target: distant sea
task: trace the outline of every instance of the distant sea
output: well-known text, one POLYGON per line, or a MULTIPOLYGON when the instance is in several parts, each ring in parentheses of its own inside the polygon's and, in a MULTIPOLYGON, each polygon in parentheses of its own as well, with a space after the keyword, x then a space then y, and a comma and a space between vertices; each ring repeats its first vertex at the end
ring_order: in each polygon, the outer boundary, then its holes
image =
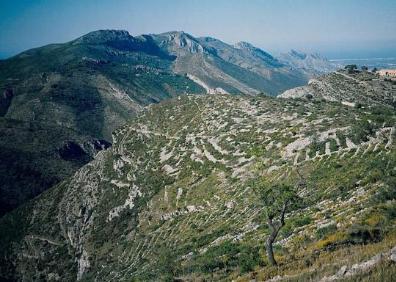
POLYGON ((387 58, 370 58, 348 59, 330 59, 331 62, 336 64, 339 65, 344 66, 350 64, 355 64, 359 67, 363 66, 367 66, 369 68, 374 68, 382 69, 386 68, 391 69, 396 69, 396 57, 391 57, 387 58))

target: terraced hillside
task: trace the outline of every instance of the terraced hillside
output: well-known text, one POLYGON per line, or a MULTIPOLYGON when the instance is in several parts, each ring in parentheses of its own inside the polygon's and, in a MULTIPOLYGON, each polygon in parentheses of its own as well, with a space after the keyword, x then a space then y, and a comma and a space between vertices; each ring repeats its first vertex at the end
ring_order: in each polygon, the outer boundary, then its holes
POLYGON ((253 98, 222 95, 196 96, 189 95, 151 106, 130 123, 113 133, 113 146, 97 155, 94 161, 83 167, 71 178, 44 193, 40 197, 0 219, 1 275, 2 279, 79 281, 163 281, 175 279, 185 281, 274 280, 310 280, 374 278, 391 281, 395 275, 396 237, 396 184, 395 111, 387 105, 367 105, 363 108, 352 108, 336 101, 281 99, 260 96, 253 98), (269 232, 263 217, 263 206, 254 187, 261 181, 272 185, 284 183, 300 187, 299 194, 305 200, 286 214, 286 224, 277 238, 275 254, 280 266, 269 266, 264 251, 264 241, 269 232))
POLYGON ((346 105, 351 106, 362 106, 366 104, 385 104, 396 107, 396 97, 395 99, 396 86, 395 82, 389 81, 374 73, 365 71, 359 72, 359 71, 351 73, 345 70, 340 70, 322 76, 316 79, 310 80, 307 86, 299 87, 285 91, 278 97, 287 98, 293 98, 324 99, 330 101, 340 101, 346 105))

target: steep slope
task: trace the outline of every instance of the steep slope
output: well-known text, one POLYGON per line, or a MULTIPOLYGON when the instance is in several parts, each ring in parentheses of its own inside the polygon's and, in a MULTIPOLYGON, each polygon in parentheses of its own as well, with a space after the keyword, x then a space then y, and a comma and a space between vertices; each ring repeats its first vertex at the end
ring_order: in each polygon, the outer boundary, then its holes
POLYGON ((111 141, 111 133, 141 110, 143 106, 185 93, 205 93, 204 89, 188 78, 172 73, 171 66, 174 58, 164 53, 149 39, 132 37, 128 32, 107 30, 93 32, 67 43, 50 45, 24 52, 14 57, 0 62, 0 123, 1 142, 0 171, 2 178, 0 185, 0 215, 39 193, 73 173, 78 168, 92 159, 91 152, 84 149, 85 144, 105 140, 106 144, 111 141), (65 159, 59 154, 64 145, 71 143, 78 144, 74 147, 83 155, 77 162, 72 159, 65 159))
MULTIPOLYGON (((315 280, 332 275, 346 264, 343 274, 348 272, 348 267, 380 252, 388 252, 396 244, 395 231, 395 185, 396 181, 395 112, 388 106, 351 108, 335 102, 278 99, 260 96, 255 98, 237 97, 226 95, 184 96, 150 107, 129 124, 113 133, 113 147, 99 153, 94 161, 80 169, 73 177, 44 193, 40 197, 0 219, 1 275, 2 279, 37 280, 127 281, 198 280, 227 280, 236 279, 255 269, 246 279, 257 278, 261 281, 279 274, 315 280), (262 204, 251 186, 262 178, 271 183, 295 183, 303 181, 300 193, 307 200, 286 216, 287 222, 278 239, 276 251, 280 267, 269 267, 262 254, 262 249, 268 230, 262 218, 262 204), (348 261, 340 260, 337 254, 348 261)), ((388 255, 373 265, 385 267, 390 262, 388 255)), ((385 273, 395 273, 394 264, 385 273)))
POLYGON ((277 97, 285 98, 324 99, 330 101, 338 101, 350 106, 357 106, 359 107, 366 104, 387 105, 391 106, 395 109, 396 105, 396 84, 391 81, 386 80, 373 73, 364 71, 350 73, 344 70, 341 70, 310 80, 307 86, 299 87, 292 89, 286 91, 277 97))
POLYGON ((0 183, 0 215, 14 208, 26 200, 32 198, 48 188, 73 174, 75 171, 88 162, 92 160, 96 153, 101 150, 108 148, 111 144, 105 140, 90 138, 79 132, 53 125, 34 122, 28 122, 6 119, 0 119, 0 172, 1 176, 0 183))
POLYGON ((305 73, 308 77, 312 78, 321 75, 331 72, 336 71, 340 66, 336 64, 331 62, 325 58, 318 54, 307 54, 294 50, 289 51, 291 52, 281 54, 278 59, 283 63, 295 69, 298 69, 305 73))
POLYGON ((291 70, 290 67, 283 65, 269 54, 245 42, 241 42, 233 46, 227 44, 219 40, 208 37, 196 38, 184 32, 169 32, 164 34, 154 35, 150 35, 162 49, 176 57, 173 67, 176 73, 185 74, 198 79, 210 89, 218 89, 217 92, 242 93, 253 95, 262 92, 273 95, 276 95, 283 91, 292 87, 305 84, 307 80, 303 73, 298 70, 291 70))

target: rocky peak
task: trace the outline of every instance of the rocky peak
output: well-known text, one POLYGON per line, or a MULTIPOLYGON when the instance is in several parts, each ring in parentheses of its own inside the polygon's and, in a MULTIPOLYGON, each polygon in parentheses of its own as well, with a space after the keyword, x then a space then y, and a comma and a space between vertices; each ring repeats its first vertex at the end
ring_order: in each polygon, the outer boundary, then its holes
POLYGON ((166 46, 168 46, 174 49, 175 48, 181 48, 187 50, 191 53, 202 53, 204 52, 204 48, 198 41, 198 40, 191 35, 182 31, 171 31, 173 32, 169 32, 161 34, 159 35, 163 38, 161 42, 161 45, 166 46))
POLYGON ((135 37, 129 34, 129 32, 124 30, 99 30, 87 34, 79 38, 72 42, 75 46, 76 44, 87 45, 93 45, 101 47, 108 47, 113 48, 117 50, 131 52, 143 52, 152 55, 158 56, 164 58, 171 58, 161 50, 153 40, 151 36, 145 35, 137 36, 135 37))
POLYGON ((253 45, 249 43, 244 41, 239 41, 241 42, 237 42, 234 46, 235 48, 240 49, 244 49, 253 50, 257 48, 253 46, 253 45))
POLYGON ((261 49, 247 42, 242 41, 237 43, 234 46, 234 48, 247 52, 254 56, 259 58, 272 65, 280 66, 279 62, 273 56, 261 49))
POLYGON ((133 41, 134 37, 130 35, 128 31, 124 30, 98 30, 89 33, 80 37, 74 41, 74 44, 105 44, 110 42, 121 41, 133 41))

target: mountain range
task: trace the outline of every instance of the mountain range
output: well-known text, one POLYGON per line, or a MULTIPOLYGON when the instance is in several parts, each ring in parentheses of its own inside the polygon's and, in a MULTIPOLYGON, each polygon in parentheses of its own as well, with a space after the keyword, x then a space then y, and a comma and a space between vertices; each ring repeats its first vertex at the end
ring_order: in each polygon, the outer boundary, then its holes
POLYGON ((261 93, 276 95, 288 89, 305 84, 314 74, 282 62, 268 53, 245 42, 238 43, 233 46, 210 37, 196 38, 184 32, 172 32, 156 35, 131 36, 127 31, 113 30, 102 30, 92 32, 67 43, 50 45, 29 50, 6 60, 0 61, 0 132, 0 172, 3 177, 0 181, 0 215, 10 210, 71 175, 80 167, 92 160, 97 152, 110 146, 112 132, 132 118, 147 105, 180 95, 189 94, 223 93, 253 95, 261 93))

